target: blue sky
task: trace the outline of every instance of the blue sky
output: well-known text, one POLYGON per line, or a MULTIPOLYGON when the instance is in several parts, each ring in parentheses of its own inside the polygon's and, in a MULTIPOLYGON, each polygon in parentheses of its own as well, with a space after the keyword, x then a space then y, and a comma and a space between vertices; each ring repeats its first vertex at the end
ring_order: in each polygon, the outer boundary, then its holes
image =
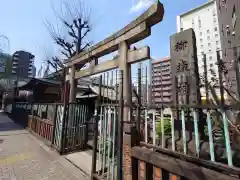
MULTIPOLYGON (((35 61, 35 65, 39 68, 42 63, 46 53, 57 53, 53 43, 43 22, 47 20, 57 23, 52 7, 53 7, 57 10, 60 4, 61 0, 6 0, 1 2, 0 21, 0 35, 4 35, 8 37, 10 41, 9 51, 12 53, 17 50, 22 49, 31 52, 36 56, 35 61)), ((91 9, 91 21, 92 19, 93 30, 88 38, 95 43, 107 37, 116 31, 120 29, 130 22, 145 10, 146 10, 146 7, 140 5, 134 12, 131 8, 136 5, 138 0, 84 0, 85 5, 91 9)), ((176 16, 208 1, 206 0, 161 0, 165 8, 165 13, 163 21, 152 28, 152 35, 139 44, 144 45, 149 45, 151 49, 151 55, 155 58, 160 58, 169 55, 169 37, 176 32, 176 16)))

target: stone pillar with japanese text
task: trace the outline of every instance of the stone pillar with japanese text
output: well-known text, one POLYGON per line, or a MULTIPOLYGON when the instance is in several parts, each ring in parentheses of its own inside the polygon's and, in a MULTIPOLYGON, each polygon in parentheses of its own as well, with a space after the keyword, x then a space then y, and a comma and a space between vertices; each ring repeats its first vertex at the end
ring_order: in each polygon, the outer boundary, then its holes
POLYGON ((195 34, 192 28, 178 33, 171 36, 171 66, 172 70, 173 90, 173 96, 174 94, 173 103, 176 105, 184 105, 186 104, 195 105, 200 103, 199 79, 198 66, 197 56, 196 43, 195 34))
MULTIPOLYGON (((196 43, 195 34, 192 28, 175 34, 171 36, 171 58, 172 78, 173 86, 172 90, 173 98, 173 103, 175 106, 182 105, 180 106, 189 105, 199 105, 201 101, 199 82, 198 64, 197 55, 196 43)), ((179 110, 174 109, 174 115, 176 120, 180 120, 180 115, 179 110)), ((185 115, 188 116, 190 112, 186 112, 185 115)))

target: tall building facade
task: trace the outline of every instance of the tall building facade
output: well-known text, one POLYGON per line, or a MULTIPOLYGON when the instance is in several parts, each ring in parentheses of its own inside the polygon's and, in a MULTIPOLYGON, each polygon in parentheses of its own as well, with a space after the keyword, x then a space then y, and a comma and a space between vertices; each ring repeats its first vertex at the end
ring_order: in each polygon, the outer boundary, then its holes
MULTIPOLYGON (((220 51, 221 49, 220 31, 219 29, 217 9, 216 1, 211 0, 206 3, 187 12, 182 14, 177 17, 177 31, 180 32, 187 29, 191 28, 194 30, 196 38, 197 55, 200 79, 204 80, 207 78, 209 82, 213 78, 218 79, 217 53, 217 51, 220 51), (207 74, 206 78, 204 74, 204 67, 203 54, 207 55, 206 56, 207 74)), ((201 95, 204 96, 206 91, 202 87, 201 91, 201 95)))
POLYGON ((240 4, 239 0, 218 0, 216 1, 217 5, 217 9, 218 17, 220 32, 221 41, 222 45, 223 55, 226 56, 231 55, 228 53, 228 49, 232 49, 234 47, 238 47, 240 43, 240 21, 239 17, 240 13, 240 4))
POLYGON ((32 69, 32 71, 30 77, 31 77, 35 78, 36 76, 36 68, 33 64, 32 69))
POLYGON ((20 78, 25 78, 32 77, 33 62, 35 57, 35 56, 28 52, 24 51, 17 51, 13 54, 12 59, 12 75, 16 76, 20 78))
POLYGON ((171 104, 172 102, 172 88, 171 65, 171 61, 170 57, 166 57, 158 60, 152 60, 151 63, 151 69, 152 67, 151 76, 151 82, 150 95, 151 103, 156 105, 165 104, 171 104))
POLYGON ((238 0, 216 0, 218 17, 222 47, 222 57, 227 73, 225 74, 226 82, 225 84, 228 89, 232 92, 237 95, 238 99, 240 98, 239 95, 240 75, 239 70, 235 69, 236 68, 234 67, 239 68, 239 64, 240 44, 240 1, 238 0), (238 66, 235 66, 235 62, 237 62, 238 66))

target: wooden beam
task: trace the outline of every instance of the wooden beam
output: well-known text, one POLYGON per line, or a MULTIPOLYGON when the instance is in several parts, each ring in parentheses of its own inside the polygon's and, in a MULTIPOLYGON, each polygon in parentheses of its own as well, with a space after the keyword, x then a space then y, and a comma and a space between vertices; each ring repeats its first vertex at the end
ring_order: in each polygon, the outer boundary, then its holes
MULTIPOLYGON (((88 68, 80 70, 75 72, 75 78, 77 79, 88 76, 100 73, 114 69, 118 68, 119 66, 119 57, 116 57, 112 59, 102 63, 95 66, 91 66, 88 68)), ((150 48, 148 46, 135 50, 130 50, 128 53, 128 61, 129 63, 133 63, 148 59, 150 58, 150 48)), ((67 79, 68 81, 68 76, 67 79)))
POLYGON ((77 79, 79 78, 88 76, 104 72, 108 70, 110 70, 114 69, 118 67, 118 62, 117 58, 112 59, 114 60, 109 60, 105 62, 98 65, 87 68, 79 71, 75 73, 75 78, 77 79))
POLYGON ((123 41, 127 41, 129 42, 133 38, 137 36, 146 36, 150 35, 150 30, 151 29, 147 28, 147 24, 144 22, 142 23, 133 29, 132 29, 125 34, 121 36, 116 38, 109 42, 104 44, 101 46, 91 51, 90 49, 88 52, 83 55, 77 58, 72 61, 68 62, 66 62, 66 66, 68 67, 73 65, 75 64, 88 62, 93 58, 97 58, 113 52, 117 50, 118 48, 119 43, 123 41))
POLYGON ((199 166, 189 162, 176 158, 163 154, 155 152, 149 149, 140 147, 133 147, 132 150, 132 156, 137 159, 141 160, 163 169, 169 172, 170 173, 176 174, 180 176, 184 177, 188 179, 201 180, 210 180, 214 179, 223 180, 235 180, 239 179, 234 177, 207 168, 199 166))
POLYGON ((145 38, 150 35, 150 28, 154 25, 161 21, 162 21, 164 13, 164 8, 162 3, 158 2, 154 4, 145 12, 129 24, 119 31, 88 49, 88 50, 81 53, 65 61, 66 66, 68 67, 74 64, 76 64, 82 62, 86 62, 93 57, 100 57, 107 54, 117 50, 118 48, 118 44, 123 41, 127 41, 129 45, 145 38))

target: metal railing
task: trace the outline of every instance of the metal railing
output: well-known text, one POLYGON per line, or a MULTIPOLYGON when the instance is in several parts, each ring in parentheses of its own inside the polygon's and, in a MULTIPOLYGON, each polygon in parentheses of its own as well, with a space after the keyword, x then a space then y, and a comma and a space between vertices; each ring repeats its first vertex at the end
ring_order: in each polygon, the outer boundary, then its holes
POLYGON ((122 149, 121 137, 123 131, 120 129, 122 121, 120 107, 121 109, 119 102, 124 100, 120 95, 123 92, 118 90, 122 88, 122 71, 113 71, 111 72, 106 72, 100 76, 99 91, 98 100, 97 100, 95 116, 94 121, 94 127, 93 150, 92 171, 92 175, 99 179, 107 179, 109 180, 120 179, 119 173, 122 168, 122 164, 121 160, 122 156, 122 149), (105 86, 101 85, 105 83, 105 86), (119 82, 119 84, 116 83, 119 82))
MULTIPOLYGON (((220 163, 227 164, 231 167, 235 166, 239 168, 239 159, 240 145, 239 147, 240 131, 239 126, 233 123, 230 119, 230 117, 234 112, 233 106, 229 107, 216 107, 206 106, 201 107, 191 106, 185 106, 173 107, 175 106, 156 107, 152 106, 143 108, 144 123, 142 122, 141 130, 143 137, 143 144, 149 144, 160 147, 164 149, 168 149, 174 152, 178 152, 206 160, 209 160, 214 163, 220 163), (148 114, 148 110, 152 110, 152 114, 148 114)), ((240 105, 235 106, 240 108, 240 105)))
POLYGON ((26 124, 29 130, 38 136, 44 139, 50 145, 55 147, 60 153, 64 153, 79 149, 85 148, 88 140, 87 133, 87 128, 89 118, 93 117, 94 107, 94 102, 86 102, 80 103, 71 103, 66 105, 65 108, 63 104, 51 103, 35 103, 31 104, 25 103, 18 103, 14 104, 11 113, 15 120, 16 121, 21 121, 21 124, 26 124), (64 113, 66 113, 65 119, 64 117, 64 113))

